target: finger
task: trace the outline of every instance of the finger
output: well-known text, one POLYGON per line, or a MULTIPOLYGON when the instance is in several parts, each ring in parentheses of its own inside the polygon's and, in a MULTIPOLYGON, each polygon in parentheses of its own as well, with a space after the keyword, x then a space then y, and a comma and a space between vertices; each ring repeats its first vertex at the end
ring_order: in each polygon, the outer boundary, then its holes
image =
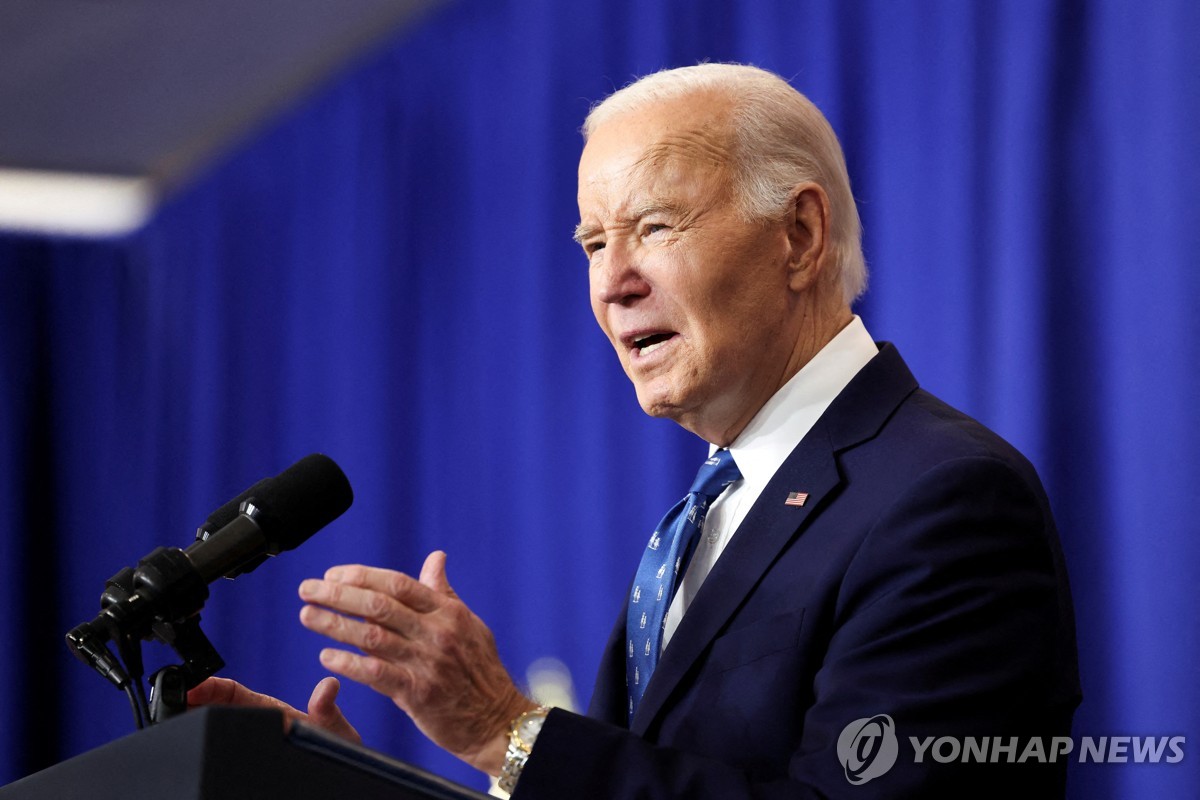
POLYGON ((447 554, 442 551, 434 551, 426 558, 419 577, 419 582, 440 594, 457 599, 457 595, 450 585, 446 571, 447 554))
POLYGON ((340 683, 335 677, 327 677, 320 680, 315 686, 310 696, 307 709, 311 718, 324 718, 331 710, 336 709, 336 699, 340 689, 340 683))
POLYGON ((325 677, 315 686, 308 703, 308 716, 311 723, 355 743, 362 743, 362 738, 349 722, 335 703, 340 687, 338 680, 333 677, 325 677))
POLYGON ((187 697, 189 707, 214 704, 277 709, 292 717, 302 717, 302 713, 288 704, 273 697, 252 691, 233 680, 216 677, 211 677, 189 691, 187 697))
POLYGON ((232 694, 233 688, 225 685, 233 682, 226 679, 210 677, 187 692, 187 700, 189 707, 213 704, 229 704, 225 697, 232 694))
POLYGON ((405 668, 374 657, 361 655, 333 648, 325 648, 320 652, 319 660, 326 669, 355 681, 391 698, 403 709, 407 710, 405 699, 412 684, 411 673, 405 668))
POLYGON ((383 592, 327 580, 309 579, 301 583, 298 591, 300 598, 311 604, 322 606, 336 611, 379 623, 390 629, 410 638, 418 633, 420 625, 415 612, 383 592))
POLYGON ((306 605, 300 611, 300 621, 308 629, 345 644, 351 645, 371 654, 397 658, 407 657, 412 651, 408 638, 374 621, 354 619, 318 606, 306 605))
POLYGON ((410 576, 397 571, 358 565, 340 565, 327 570, 324 577, 325 581, 377 591, 418 612, 427 612, 437 609, 445 599, 440 595, 410 576))

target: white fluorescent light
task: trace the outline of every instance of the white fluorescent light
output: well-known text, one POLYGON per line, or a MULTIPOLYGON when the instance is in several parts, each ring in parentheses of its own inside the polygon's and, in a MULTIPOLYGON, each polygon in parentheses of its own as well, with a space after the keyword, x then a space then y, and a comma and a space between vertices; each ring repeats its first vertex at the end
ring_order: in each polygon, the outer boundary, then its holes
POLYGON ((145 178, 0 168, 0 230, 11 230, 82 236, 114 236, 128 233, 142 226, 154 210, 156 195, 152 182, 145 178))

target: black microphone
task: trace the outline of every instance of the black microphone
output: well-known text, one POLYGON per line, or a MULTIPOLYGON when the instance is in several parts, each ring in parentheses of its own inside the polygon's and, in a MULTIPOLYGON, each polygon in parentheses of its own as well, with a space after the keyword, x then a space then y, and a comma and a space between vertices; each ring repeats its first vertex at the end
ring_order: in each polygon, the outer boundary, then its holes
POLYGON ((266 558, 297 547, 348 509, 353 502, 353 492, 345 475, 332 459, 320 454, 313 454, 302 459, 277 476, 264 479, 213 513, 197 532, 197 541, 182 552, 190 561, 206 584, 223 575, 230 577, 252 570, 266 558), (237 513, 228 519, 230 506, 237 502, 237 513))
POLYGON ((342 470, 327 456, 315 454, 305 457, 276 476, 260 481, 212 514, 196 535, 201 538, 186 549, 160 547, 139 561, 131 577, 124 570, 111 580, 102 599, 102 612, 91 622, 82 624, 67 634, 68 647, 84 662, 98 669, 119 686, 117 671, 105 668, 96 641, 120 637, 149 638, 154 621, 179 622, 198 613, 208 596, 207 584, 226 574, 230 577, 252 569, 266 557, 295 548, 347 510, 354 499, 352 490, 342 470), (234 503, 238 511, 229 518, 234 503))

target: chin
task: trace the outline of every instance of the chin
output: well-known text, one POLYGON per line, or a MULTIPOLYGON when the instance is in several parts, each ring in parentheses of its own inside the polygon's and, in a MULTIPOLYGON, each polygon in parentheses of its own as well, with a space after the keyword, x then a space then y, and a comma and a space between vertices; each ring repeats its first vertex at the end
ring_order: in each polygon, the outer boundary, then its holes
POLYGON ((684 398, 672 387, 635 385, 635 388, 640 406, 645 414, 652 417, 669 419, 682 425, 682 420, 688 411, 683 402, 684 398))
POLYGON ((647 415, 654 417, 662 417, 674 419, 678 412, 678 407, 676 403, 672 402, 668 394, 661 391, 656 391, 647 387, 637 386, 635 388, 640 406, 647 415))

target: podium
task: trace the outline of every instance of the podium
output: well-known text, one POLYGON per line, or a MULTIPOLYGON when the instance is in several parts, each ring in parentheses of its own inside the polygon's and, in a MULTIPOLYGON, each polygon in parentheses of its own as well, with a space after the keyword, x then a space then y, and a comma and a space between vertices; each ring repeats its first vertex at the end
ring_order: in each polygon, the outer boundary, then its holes
POLYGON ((307 800, 489 800, 488 796, 386 756, 350 743, 303 723, 295 723, 286 731, 280 711, 207 706, 120 739, 0 788, 0 800, 281 800, 300 798, 307 800))

